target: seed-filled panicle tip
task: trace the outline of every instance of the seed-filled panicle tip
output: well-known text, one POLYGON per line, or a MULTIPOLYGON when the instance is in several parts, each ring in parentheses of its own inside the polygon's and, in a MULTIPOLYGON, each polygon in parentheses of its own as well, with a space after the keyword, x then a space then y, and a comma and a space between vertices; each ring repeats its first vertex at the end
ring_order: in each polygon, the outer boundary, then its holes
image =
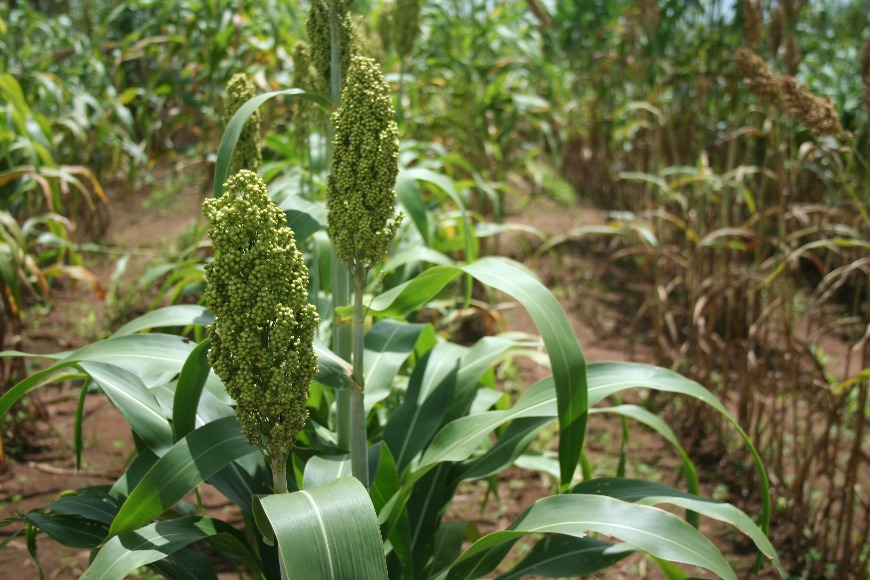
POLYGON ((340 110, 333 116, 334 128, 332 173, 328 180, 328 220, 329 232, 340 260, 355 267, 368 268, 383 260, 401 220, 401 215, 396 215, 396 198, 394 187, 398 171, 399 139, 390 90, 376 61, 362 56, 354 56, 351 61, 340 110))
POLYGON ((237 404, 236 413, 248 441, 278 456, 285 456, 307 419, 306 402, 310 384, 318 368, 312 340, 320 318, 307 296, 308 270, 296 246, 293 232, 286 224, 284 212, 273 203, 259 175, 243 169, 226 182, 223 196, 205 201, 203 213, 211 222, 210 233, 215 251, 215 259, 206 266, 207 284, 205 299, 216 320, 209 328, 212 339, 209 362, 237 404))

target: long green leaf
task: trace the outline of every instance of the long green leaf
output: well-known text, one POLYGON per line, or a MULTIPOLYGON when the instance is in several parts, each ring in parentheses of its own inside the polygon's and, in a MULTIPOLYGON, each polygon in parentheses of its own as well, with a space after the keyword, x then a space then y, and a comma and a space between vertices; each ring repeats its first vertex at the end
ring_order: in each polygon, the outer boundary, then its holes
POLYGON ((388 397, 393 387, 393 382, 400 368, 415 349, 424 332, 427 337, 434 342, 434 332, 431 325, 402 323, 391 319, 384 319, 377 322, 365 335, 364 365, 365 371, 365 407, 368 412, 376 403, 388 397))
POLYGON ((123 336, 155 328, 186 326, 194 324, 207 325, 214 321, 212 314, 200 305, 171 305, 151 311, 129 322, 116 331, 113 336, 123 336))
POLYGON ((115 406, 133 430, 156 455, 163 455, 174 443, 170 424, 153 395, 137 376, 121 368, 105 363, 88 361, 79 363, 79 367, 90 375, 115 406))
POLYGON ((307 92, 294 88, 266 93, 252 98, 242 104, 227 124, 219 146, 216 164, 213 191, 214 198, 221 196, 224 183, 228 177, 229 167, 233 151, 243 128, 249 117, 260 105, 277 96, 306 99, 320 105, 325 108, 329 108, 329 101, 321 95, 307 92))
POLYGON ((74 548, 93 548, 101 544, 107 535, 108 529, 107 525, 96 521, 72 515, 60 514, 44 514, 36 512, 32 512, 23 516, 25 520, 35 527, 46 533, 53 539, 62 545, 74 548))
POLYGON ((4 415, 12 405, 30 392, 45 384, 52 382, 52 377, 64 369, 83 361, 94 361, 110 364, 126 370, 144 380, 150 378, 161 377, 168 373, 178 373, 194 345, 181 337, 163 334, 141 334, 134 335, 114 337, 88 345, 74 352, 48 356, 43 358, 58 358, 59 360, 47 368, 33 374, 11 388, 0 399, 0 416, 4 415))
POLYGON ((769 483, 762 459, 750 438, 738 423, 716 397, 700 384, 672 371, 655 366, 637 363, 609 362, 590 365, 588 377, 590 406, 605 398, 628 388, 649 388, 661 391, 683 394, 698 399, 715 409, 733 426, 745 443, 753 458, 759 480, 762 501, 761 526, 765 533, 769 533, 771 510, 769 483))
POLYGON ((602 478, 582 482, 571 489, 572 493, 603 495, 642 505, 656 505, 665 503, 691 510, 706 516, 732 525, 751 538, 761 553, 771 560, 779 573, 784 577, 786 575, 774 548, 764 533, 743 511, 728 503, 721 502, 687 493, 657 482, 625 478, 602 478))
POLYGON ((586 537, 581 538, 562 535, 547 535, 542 538, 519 564, 508 572, 498 577, 498 580, 519 580, 530 575, 554 578, 572 577, 593 573, 611 566, 635 552, 635 548, 627 544, 615 544, 586 537))
POLYGON ((660 558, 704 568, 727 580, 736 580, 736 575, 715 545, 693 527, 674 515, 657 508, 633 504, 604 496, 564 494, 540 499, 527 509, 507 530, 492 533, 477 541, 463 553, 450 569, 447 578, 452 580, 476 577, 479 573, 478 567, 491 549, 522 536, 537 533, 557 533, 581 538, 591 531, 609 535, 660 558))
POLYGON ((288 578, 303 578, 311 580, 357 578, 375 580, 388 578, 380 533, 375 512, 368 494, 362 484, 352 477, 342 477, 319 487, 292 493, 278 494, 254 498, 258 528, 268 538, 276 538, 288 578))
MULTIPOLYGON (((748 436, 713 394, 696 382, 667 369, 639 363, 607 362, 590 364, 588 368, 588 392, 589 404, 593 405, 610 396, 631 388, 648 388, 690 396, 698 399, 714 408, 733 425, 747 446, 754 460, 761 487, 762 499, 761 528, 768 534, 770 517, 770 494, 768 481, 761 458, 748 436)), ((530 417, 555 417, 557 398, 552 378, 546 378, 529 388, 510 410, 489 412, 456 420, 441 429, 419 462, 418 469, 422 469, 442 461, 461 461, 470 457, 482 440, 498 427, 514 419, 530 417)))
POLYGON ((191 491, 221 469, 235 460, 258 451, 248 444, 235 417, 228 417, 207 424, 192 432, 178 442, 153 465, 132 491, 112 524, 110 535, 116 535, 136 529, 164 513, 191 491))
POLYGON ((194 430, 196 417, 201 395, 210 371, 207 357, 211 342, 209 338, 198 345, 190 354, 183 366, 175 389, 172 413, 172 428, 175 442, 194 430))
POLYGON ((561 484, 564 490, 569 486, 582 450, 587 414, 586 362, 576 337, 562 308, 550 291, 530 275, 527 270, 509 261, 495 258, 485 258, 461 268, 443 267, 431 268, 407 283, 394 288, 376 297, 371 303, 370 311, 380 315, 398 316, 421 306, 438 294, 443 288, 463 272, 483 283, 507 294, 520 302, 530 314, 543 338, 554 374, 560 428, 559 449, 561 484))
POLYGON ((197 541, 225 535, 224 541, 242 552, 246 551, 244 539, 239 532, 223 521, 205 517, 188 516, 166 521, 156 522, 136 530, 123 533, 110 539, 99 551, 89 567, 82 577, 83 579, 120 580, 141 567, 160 560, 197 541))
POLYGON ((441 343, 421 359, 410 379, 406 395, 400 406, 393 412, 384 432, 384 440, 395 455, 396 464, 400 473, 409 465, 414 458, 429 442, 440 426, 449 405, 451 396, 456 384, 456 377, 462 356, 453 349, 462 349, 451 343, 441 343))

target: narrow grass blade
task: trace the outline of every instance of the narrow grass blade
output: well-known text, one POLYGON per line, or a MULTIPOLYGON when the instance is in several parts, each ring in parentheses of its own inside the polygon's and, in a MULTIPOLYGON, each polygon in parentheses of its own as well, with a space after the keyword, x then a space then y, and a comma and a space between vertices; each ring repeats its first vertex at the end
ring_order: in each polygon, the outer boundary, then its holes
POLYGON ((175 390, 172 414, 172 429, 175 442, 194 430, 198 406, 202 392, 210 371, 207 354, 211 344, 211 339, 206 339, 195 348, 189 355, 182 368, 175 390))

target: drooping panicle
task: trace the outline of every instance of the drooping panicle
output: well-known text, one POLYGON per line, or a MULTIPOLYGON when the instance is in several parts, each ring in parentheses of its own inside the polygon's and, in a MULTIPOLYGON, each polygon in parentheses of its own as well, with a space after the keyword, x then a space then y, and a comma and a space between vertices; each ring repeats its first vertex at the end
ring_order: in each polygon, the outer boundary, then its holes
POLYGON ((215 259, 206 266, 207 284, 205 299, 216 320, 209 328, 212 339, 209 362, 237 404, 236 415, 249 442, 269 452, 270 456, 285 459, 307 417, 306 403, 310 384, 318 368, 312 342, 319 318, 314 307, 307 302, 308 270, 296 246, 293 232, 286 224, 285 214, 269 197, 264 183, 256 173, 243 170, 226 181, 223 196, 205 201, 203 212, 211 224, 210 234, 215 250, 215 259))
POLYGON ((841 125, 837 111, 830 100, 813 94, 806 86, 798 83, 794 77, 777 73, 758 55, 747 49, 739 49, 735 56, 738 69, 746 81, 749 89, 762 101, 786 113, 805 126, 809 131, 818 136, 827 134, 841 137, 847 135, 841 125))
POLYGON ((390 90, 376 61, 362 56, 353 56, 342 96, 342 106, 333 116, 334 129, 332 171, 328 179, 328 229, 339 259, 353 268, 369 268, 383 259, 400 223, 401 215, 396 215, 396 196, 394 188, 398 170, 399 139, 390 90))
MULTIPOLYGON (((262 162, 262 155, 260 147, 260 112, 256 109, 248 118, 243 127, 232 156, 228 174, 233 175, 242 169, 257 172, 262 162)), ((245 73, 239 73, 230 78, 226 86, 226 96, 222 118, 224 127, 242 105, 256 94, 255 86, 245 73)))

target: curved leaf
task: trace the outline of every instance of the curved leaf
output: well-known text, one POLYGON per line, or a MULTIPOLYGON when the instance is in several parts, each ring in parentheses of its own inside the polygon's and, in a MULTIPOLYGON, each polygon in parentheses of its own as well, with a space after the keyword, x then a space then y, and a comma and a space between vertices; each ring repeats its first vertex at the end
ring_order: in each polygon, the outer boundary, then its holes
POLYGON ((530 575, 552 578, 559 578, 590 574, 611 566, 635 552, 635 548, 627 544, 615 544, 586 537, 579 538, 571 536, 557 535, 547 535, 542 538, 519 564, 508 572, 498 577, 498 580, 519 580, 530 575))
POLYGON ((354 477, 342 477, 314 489, 254 498, 254 509, 258 527, 267 540, 276 538, 288 578, 325 579, 363 578, 374 580, 388 579, 380 532, 372 503, 363 485, 354 477))
POLYGON ((200 305, 171 305, 154 310, 136 318, 123 326, 115 332, 113 336, 123 336, 155 328, 182 326, 188 326, 194 324, 206 325, 211 324, 214 320, 210 312, 200 305))
POLYGON ((602 495, 642 505, 657 505, 663 503, 675 505, 732 525, 751 538, 761 553, 771 560, 778 571, 784 577, 786 575, 774 548, 762 530, 742 511, 731 504, 717 501, 684 492, 660 483, 628 478, 601 478, 584 482, 573 487, 571 493, 602 495))
POLYGON ((163 455, 173 444, 172 429, 154 396, 137 376, 121 368, 105 363, 88 361, 79 363, 79 367, 90 375, 100 387, 133 430, 156 455, 163 455))
POLYGON ((561 483, 564 490, 569 485, 582 450, 587 414, 586 362, 578 341, 562 308, 551 292, 524 269, 508 260, 493 258, 485 258, 460 268, 442 266, 429 269, 409 282, 394 288, 376 297, 370 305, 370 311, 380 315, 398 316, 421 306, 438 294, 443 288, 463 272, 483 283, 507 294, 520 302, 530 314, 538 329, 546 346, 554 376, 560 429, 559 452, 561 483))
POLYGON ((434 342, 434 331, 430 325, 402 323, 391 319, 383 319, 374 324, 365 336, 364 364, 365 374, 365 407, 367 411, 390 394, 397 373, 408 357, 415 349, 424 334, 434 342))
POLYGON ((172 411, 172 429, 175 442, 194 430, 197 412, 201 395, 210 371, 207 354, 211 344, 211 339, 206 339, 195 347, 183 365, 175 390, 172 411))
MULTIPOLYGON (((231 545, 238 552, 247 552, 244 539, 239 532, 223 521, 207 517, 189 516, 150 524, 140 529, 123 533, 110 539, 97 553, 82 579, 121 580, 139 568, 162 559, 189 545, 194 542, 223 535, 220 541, 227 545, 231 545)), ((245 558, 249 564, 255 561, 252 556, 245 558)))
POLYGON ((300 89, 293 88, 284 90, 267 93, 255 96, 242 104, 227 124, 220 143, 216 163, 213 190, 214 197, 220 197, 224 183, 228 177, 229 167, 233 151, 241 133, 243 127, 249 117, 260 105, 277 96, 283 96, 306 99, 327 108, 329 107, 329 101, 324 97, 320 95, 303 91, 300 89))
POLYGON ((60 359, 49 367, 26 378, 7 391, 0 399, 0 416, 4 415, 14 403, 27 394, 45 384, 52 382, 52 377, 63 369, 84 361, 95 361, 110 364, 126 370, 142 379, 161 376, 167 373, 175 374, 180 370, 189 353, 195 347, 190 341, 177 336, 162 334, 139 334, 114 337, 88 345, 71 353, 64 353, 60 359))
POLYGON ((134 530, 167 511, 197 486, 234 460, 259 451, 247 443, 236 418, 232 416, 209 423, 192 432, 178 442, 152 466, 131 492, 111 526, 110 535, 115 535, 134 530))
POLYGON ((608 362, 589 365, 588 377, 590 406, 605 398, 628 388, 649 388, 661 391, 687 395, 702 401, 716 410, 733 426, 745 443, 753 458, 761 489, 762 502, 761 527, 765 533, 769 532, 771 509, 769 483, 762 459, 750 438, 722 404, 712 393, 698 383, 670 370, 640 363, 608 362))
POLYGON ((689 493, 698 494, 700 488, 696 468, 686 452, 671 429, 661 418, 647 410, 635 405, 625 404, 611 407, 602 407, 591 409, 589 413, 610 413, 631 418, 652 429, 664 437, 675 449, 683 461, 684 469, 687 479, 687 486, 689 493))
POLYGON ((617 538, 662 559, 698 566, 708 570, 727 580, 736 580, 737 577, 715 545, 694 528, 676 516, 660 509, 626 502, 604 496, 564 494, 540 499, 527 509, 507 530, 492 533, 475 542, 459 558, 450 569, 447 578, 451 580, 476 577, 480 572, 478 568, 490 550, 504 543, 532 533, 557 533, 583 538, 590 530, 617 538))

